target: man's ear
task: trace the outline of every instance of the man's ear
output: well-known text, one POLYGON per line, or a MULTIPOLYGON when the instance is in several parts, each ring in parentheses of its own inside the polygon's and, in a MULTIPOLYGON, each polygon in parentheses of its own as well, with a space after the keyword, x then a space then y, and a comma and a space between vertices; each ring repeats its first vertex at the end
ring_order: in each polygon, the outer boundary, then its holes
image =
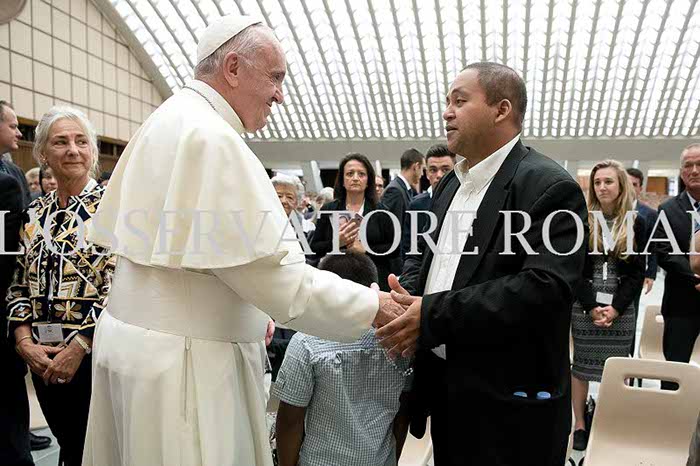
POLYGON ((223 68, 223 75, 227 82, 231 87, 238 87, 240 78, 240 67, 241 61, 239 55, 235 52, 229 52, 224 58, 222 66, 223 68))
POLYGON ((496 109, 497 109, 496 117, 494 123, 499 123, 507 119, 513 112, 513 108, 511 102, 507 99, 502 99, 497 105, 496 109))

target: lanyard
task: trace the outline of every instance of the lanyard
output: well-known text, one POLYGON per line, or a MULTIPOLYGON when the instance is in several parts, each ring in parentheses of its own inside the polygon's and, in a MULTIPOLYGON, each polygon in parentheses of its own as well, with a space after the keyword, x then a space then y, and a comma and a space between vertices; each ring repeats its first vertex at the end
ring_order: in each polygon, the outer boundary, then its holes
MULTIPOLYGON (((49 248, 47 256, 47 266, 45 270, 45 288, 47 299, 46 311, 48 315, 48 321, 50 324, 53 320, 53 314, 51 311, 50 305, 53 300, 53 289, 52 285, 53 281, 53 273, 56 266, 56 261, 61 259, 54 258, 55 255, 49 248)), ((50 234, 50 239, 52 243, 65 218, 65 210, 60 210, 55 217, 55 225, 50 234)), ((62 247, 60 252, 62 253, 62 247)))
POLYGON ((607 257, 603 265, 602 272, 602 276, 603 282, 604 284, 607 280, 608 272, 608 262, 607 257))

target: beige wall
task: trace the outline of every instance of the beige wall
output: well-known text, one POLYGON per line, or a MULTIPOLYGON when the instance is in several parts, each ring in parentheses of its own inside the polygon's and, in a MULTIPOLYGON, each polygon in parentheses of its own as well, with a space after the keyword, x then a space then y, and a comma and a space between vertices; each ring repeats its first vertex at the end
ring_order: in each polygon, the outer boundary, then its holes
POLYGON ((124 41, 90 0, 28 0, 25 8, 20 16, 8 24, 0 25, 0 99, 11 100, 19 117, 36 120, 54 104, 70 104, 86 112, 97 129, 99 135, 126 141, 163 100, 124 41))

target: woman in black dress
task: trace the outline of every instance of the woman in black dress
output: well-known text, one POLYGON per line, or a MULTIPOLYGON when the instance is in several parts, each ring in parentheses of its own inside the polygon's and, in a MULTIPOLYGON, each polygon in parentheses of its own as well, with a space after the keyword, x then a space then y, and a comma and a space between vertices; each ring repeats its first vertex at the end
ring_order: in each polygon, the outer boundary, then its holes
POLYGON ((340 213, 338 235, 339 251, 345 250, 366 254, 371 258, 378 270, 380 290, 390 291, 387 280, 390 272, 390 260, 399 254, 400 231, 394 231, 394 224, 387 213, 380 212, 372 213, 377 210, 386 210, 376 197, 375 172, 367 157, 358 153, 351 153, 344 157, 340 163, 334 189, 335 200, 322 206, 315 233, 310 245, 318 260, 333 251, 333 216, 330 212, 346 210, 347 214, 340 213), (361 232, 365 228, 366 238, 361 238, 361 232))

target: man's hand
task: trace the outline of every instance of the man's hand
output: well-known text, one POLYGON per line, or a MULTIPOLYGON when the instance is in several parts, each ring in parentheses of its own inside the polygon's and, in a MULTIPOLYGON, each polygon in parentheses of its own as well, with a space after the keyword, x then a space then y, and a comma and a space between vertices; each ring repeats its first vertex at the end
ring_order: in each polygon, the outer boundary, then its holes
POLYGON ((45 384, 68 383, 72 380, 80 365, 85 355, 85 351, 77 342, 73 341, 53 358, 53 359, 42 376, 45 384))
POLYGON ((392 291, 394 291, 397 293, 404 295, 409 295, 409 294, 401 285, 399 281, 397 276, 394 274, 390 274, 388 277, 388 283, 392 291))
POLYGON ((420 334, 422 298, 413 296, 400 294, 393 290, 391 295, 395 301, 403 306, 408 306, 406 312, 401 316, 379 329, 376 334, 382 346, 387 349, 391 358, 395 358, 400 355, 404 357, 412 356, 415 352, 418 338, 420 334))
POLYGON ((651 291, 653 287, 654 283, 654 279, 650 278, 645 278, 644 280, 643 287, 646 291, 645 290, 645 294, 649 294, 651 291))

